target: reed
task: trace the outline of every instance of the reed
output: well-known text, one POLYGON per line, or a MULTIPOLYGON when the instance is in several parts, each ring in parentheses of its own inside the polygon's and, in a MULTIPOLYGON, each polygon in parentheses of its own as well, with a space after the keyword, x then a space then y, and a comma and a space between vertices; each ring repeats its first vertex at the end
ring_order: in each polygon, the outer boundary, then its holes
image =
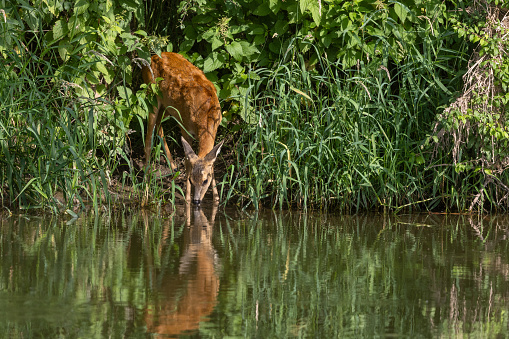
MULTIPOLYGON (((275 68, 255 69, 245 101, 251 104, 244 117, 249 123, 241 138, 237 166, 240 174, 232 181, 230 191, 239 195, 241 204, 258 206, 337 209, 348 211, 401 207, 423 209, 437 207, 446 191, 435 186, 441 175, 431 168, 431 150, 424 147, 437 111, 461 85, 457 72, 465 61, 465 48, 454 51, 446 48, 443 37, 429 39, 424 51, 415 50, 398 64, 361 63, 354 69, 346 70, 340 62, 331 62, 315 47, 310 48, 319 60, 311 70, 301 54, 297 54, 291 46, 275 68)), ((457 201, 451 204, 460 207, 461 202, 457 201)), ((379 60, 388 60, 382 56, 379 60)))

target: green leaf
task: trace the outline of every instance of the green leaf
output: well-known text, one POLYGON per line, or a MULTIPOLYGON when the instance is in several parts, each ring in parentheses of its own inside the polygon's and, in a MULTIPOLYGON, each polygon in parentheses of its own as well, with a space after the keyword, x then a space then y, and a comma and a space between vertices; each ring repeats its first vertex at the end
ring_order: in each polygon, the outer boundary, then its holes
POLYGON ((205 58, 203 68, 203 72, 206 73, 214 71, 216 69, 221 68, 224 64, 225 60, 224 56, 219 53, 215 52, 214 52, 205 58))
POLYGON ((185 41, 180 45, 180 51, 183 52, 187 52, 191 49, 194 44, 194 40, 188 39, 187 40, 183 40, 185 41))
POLYGON ((321 39, 322 44, 327 48, 329 47, 333 40, 334 34, 329 34, 325 36, 321 39))
POLYGON ((340 26, 342 31, 348 31, 352 29, 353 27, 353 25, 348 16, 344 15, 342 17, 340 21, 340 26))
POLYGON ((269 7, 271 11, 275 14, 277 14, 279 11, 281 7, 282 3, 282 1, 278 0, 269 0, 269 7))
POLYGON ((103 62, 97 62, 95 65, 98 71, 100 71, 103 75, 107 75, 108 73, 108 71, 103 62))
POLYGON ((194 40, 198 39, 200 34, 196 30, 194 25, 188 25, 184 30, 184 35, 187 40, 193 40, 193 44, 194 42, 194 40))
POLYGON ((93 85, 95 85, 100 84, 100 80, 99 82, 98 78, 95 73, 97 72, 88 72, 86 75, 86 77, 87 81, 93 85))
POLYGON ((195 15, 197 16, 193 17, 192 22, 196 24, 206 24, 212 21, 213 18, 212 15, 205 14, 201 14, 199 15, 195 15))
MULTIPOLYGON (((28 11, 24 11, 23 19, 29 26, 32 30, 37 30, 39 27, 39 22, 40 18, 37 11, 33 10, 26 10, 28 11)), ((5 24, 4 17, 0 16, 0 23, 4 22, 5 24)), ((20 22, 16 22, 15 25, 19 25, 20 22)))
POLYGON ((46 8, 50 11, 49 12, 55 16, 58 16, 59 12, 57 9, 58 4, 52 1, 44 0, 42 1, 46 4, 46 8))
POLYGON ((234 41, 230 44, 225 46, 225 47, 228 52, 235 60, 240 61, 242 60, 243 54, 243 48, 241 44, 238 42, 234 41))
POLYGON ((254 15, 261 16, 265 16, 271 12, 271 10, 268 2, 266 1, 262 1, 262 2, 253 12, 254 15))
POLYGON ((279 35, 280 36, 281 36, 286 33, 289 28, 289 24, 288 23, 286 20, 278 20, 274 26, 273 31, 279 35))
POLYGON ((67 209, 66 212, 67 213, 74 219, 77 219, 79 216, 73 211, 69 209, 67 209))
POLYGON ((250 24, 249 27, 249 34, 252 35, 264 35, 266 31, 266 27, 262 25, 256 24, 250 24))
POLYGON ((402 23, 404 23, 407 17, 408 13, 407 9, 402 5, 399 3, 395 3, 394 8, 396 14, 400 19, 402 23))
POLYGON ((237 34, 245 31, 249 29, 249 26, 247 25, 232 25, 231 27, 230 25, 229 32, 232 34, 237 34))
POLYGON ((67 60, 69 57, 69 51, 72 47, 71 45, 64 41, 60 41, 58 49, 59 54, 62 60, 67 61, 67 60))
POLYGON ((137 48, 137 52, 139 57, 144 59, 148 61, 150 60, 151 54, 147 47, 143 47, 141 48, 137 48))
POLYGON ((120 3, 122 7, 132 12, 137 10, 140 7, 138 1, 130 0, 124 0, 120 2, 120 3))
POLYGON ((309 6, 311 1, 309 0, 300 0, 299 2, 301 13, 305 13, 309 6))
POLYGON ((317 26, 319 26, 321 21, 321 16, 319 7, 317 3, 312 3, 315 4, 310 7, 311 14, 316 25, 317 26))
POLYGON ((85 13, 89 6, 89 1, 87 0, 78 0, 75 5, 74 8, 74 15, 80 15, 84 13, 85 13))
POLYGON ((54 39, 57 40, 61 38, 66 35, 68 31, 68 27, 67 23, 63 20, 59 20, 54 23, 53 30, 52 29, 54 39))
POLYGON ((392 184, 388 183, 386 183, 386 187, 390 189, 392 191, 396 193, 398 193, 398 191, 392 184))
POLYGON ((130 96, 132 95, 132 91, 130 88, 123 86, 117 86, 117 90, 119 94, 119 96, 123 99, 127 101, 130 96))
POLYGON ((211 42, 211 40, 215 35, 216 37, 216 33, 214 29, 209 29, 201 35, 200 39, 206 40, 207 42, 211 42))
POLYGON ((107 84, 111 84, 113 80, 115 77, 115 73, 111 70, 107 70, 107 73, 105 74, 103 74, 104 80, 107 84))
POLYGON ((249 57, 251 56, 259 53, 258 49, 253 45, 249 43, 246 41, 241 41, 240 44, 242 48, 243 55, 247 57, 249 57))
POLYGON ((213 51, 220 47, 224 44, 223 40, 219 39, 216 35, 212 40, 211 42, 212 50, 213 51))

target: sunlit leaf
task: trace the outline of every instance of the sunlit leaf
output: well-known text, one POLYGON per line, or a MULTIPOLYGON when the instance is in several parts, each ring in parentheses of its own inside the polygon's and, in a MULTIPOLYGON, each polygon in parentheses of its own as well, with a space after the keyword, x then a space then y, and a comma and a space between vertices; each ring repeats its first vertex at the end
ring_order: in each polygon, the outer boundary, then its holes
POLYGON ((59 20, 54 23, 53 30, 52 29, 54 39, 57 40, 61 38, 65 35, 66 35, 68 31, 68 27, 67 23, 63 20, 59 20))
POLYGON ((243 54, 243 47, 240 42, 234 41, 231 44, 225 45, 225 47, 228 52, 235 60, 240 61, 242 60, 243 54))
POLYGON ((400 19, 402 23, 404 23, 406 19, 408 14, 407 9, 403 7, 400 3, 395 3, 394 5, 394 9, 396 14, 400 19))

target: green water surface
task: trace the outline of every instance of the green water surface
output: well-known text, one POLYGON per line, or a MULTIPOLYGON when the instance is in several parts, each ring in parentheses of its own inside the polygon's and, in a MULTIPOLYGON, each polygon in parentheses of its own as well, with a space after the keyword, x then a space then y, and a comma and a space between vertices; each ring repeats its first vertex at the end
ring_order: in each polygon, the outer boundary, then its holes
POLYGON ((509 219, 505 216, 413 215, 386 216, 380 215, 341 216, 330 214, 218 211, 206 205, 201 211, 180 206, 172 216, 166 216, 145 212, 84 216, 76 220, 21 216, 0 220, 0 338, 92 338, 211 337, 285 338, 292 337, 339 338, 369 338, 382 337, 415 338, 450 337, 491 338, 508 337, 509 265, 508 237, 509 219))

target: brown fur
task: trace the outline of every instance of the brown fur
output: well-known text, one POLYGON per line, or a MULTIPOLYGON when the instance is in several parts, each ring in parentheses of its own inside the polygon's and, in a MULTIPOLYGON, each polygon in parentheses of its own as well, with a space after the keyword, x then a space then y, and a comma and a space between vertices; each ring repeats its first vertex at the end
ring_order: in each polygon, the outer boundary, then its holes
POLYGON ((213 174, 213 159, 207 156, 213 149, 217 131, 222 115, 215 87, 205 76, 203 72, 179 54, 163 52, 161 57, 154 55, 151 59, 151 68, 143 66, 142 73, 145 84, 154 83, 156 78, 163 78, 159 85, 163 97, 158 97, 158 103, 153 112, 149 114, 147 130, 145 141, 145 163, 149 163, 153 130, 157 129, 159 136, 163 139, 165 152, 169 160, 173 171, 176 167, 166 142, 161 124, 162 119, 166 116, 171 115, 179 121, 183 138, 191 145, 193 137, 198 140, 199 148, 197 159, 191 164, 188 160, 190 156, 186 156, 186 200, 190 202, 190 187, 191 183, 189 179, 194 169, 194 163, 199 162, 212 173, 204 192, 202 187, 197 188, 195 183, 192 184, 202 193, 194 195, 193 202, 198 203, 203 199, 204 194, 212 181, 214 200, 219 200, 213 174))

